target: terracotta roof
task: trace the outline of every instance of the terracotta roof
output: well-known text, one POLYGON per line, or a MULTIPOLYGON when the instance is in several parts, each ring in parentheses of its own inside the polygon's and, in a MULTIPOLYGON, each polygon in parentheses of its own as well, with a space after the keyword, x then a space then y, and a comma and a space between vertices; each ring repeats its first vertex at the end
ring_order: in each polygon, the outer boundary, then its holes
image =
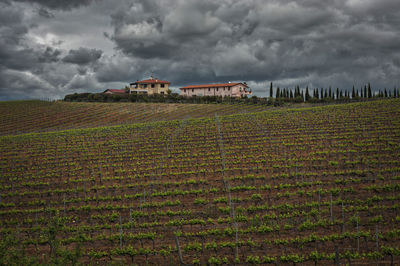
POLYGON ((103 92, 105 92, 109 91, 113 93, 125 93, 125 90, 123 89, 108 89, 103 92))
POLYGON ((155 84, 153 83, 158 84, 170 84, 170 82, 166 81, 153 78, 154 79, 149 79, 145 80, 137 81, 133 83, 130 84, 144 84, 142 83, 149 84, 147 83, 155 84))
POLYGON ((245 84, 241 83, 223 83, 221 84, 213 84, 195 85, 191 85, 180 88, 181 89, 187 89, 204 88, 208 88, 225 87, 231 87, 236 85, 241 84, 246 87, 249 87, 245 84))

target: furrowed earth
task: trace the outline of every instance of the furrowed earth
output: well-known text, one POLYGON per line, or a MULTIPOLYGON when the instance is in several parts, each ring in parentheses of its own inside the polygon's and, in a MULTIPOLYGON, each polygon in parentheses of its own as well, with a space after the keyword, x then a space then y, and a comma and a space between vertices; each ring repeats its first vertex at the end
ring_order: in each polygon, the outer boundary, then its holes
POLYGON ((20 102, 0 103, 3 115, 0 122, 0 264, 42 263, 47 264, 191 264, 229 265, 272 264, 331 265, 335 264, 372 265, 400 264, 400 159, 400 99, 392 99, 356 103, 302 108, 274 108, 256 105, 224 105, 108 103, 20 102))

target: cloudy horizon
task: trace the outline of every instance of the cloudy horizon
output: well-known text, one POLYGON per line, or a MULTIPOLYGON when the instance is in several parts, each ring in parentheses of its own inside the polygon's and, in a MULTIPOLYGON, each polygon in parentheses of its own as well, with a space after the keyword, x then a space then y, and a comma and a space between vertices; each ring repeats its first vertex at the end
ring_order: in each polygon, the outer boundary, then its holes
POLYGON ((400 87, 400 0, 335 0, 329 1, 307 0, 298 1, 286 0, 201 0, 69 0, 0 0, 0 100, 33 99, 58 99, 75 92, 100 92, 106 89, 119 89, 134 81, 147 78, 153 73, 158 78, 170 81, 174 91, 185 85, 234 81, 247 82, 256 96, 268 96, 270 81, 276 86, 292 88, 296 85, 313 88, 330 87, 350 90, 354 86, 359 88, 370 82, 373 89, 391 89, 400 87))

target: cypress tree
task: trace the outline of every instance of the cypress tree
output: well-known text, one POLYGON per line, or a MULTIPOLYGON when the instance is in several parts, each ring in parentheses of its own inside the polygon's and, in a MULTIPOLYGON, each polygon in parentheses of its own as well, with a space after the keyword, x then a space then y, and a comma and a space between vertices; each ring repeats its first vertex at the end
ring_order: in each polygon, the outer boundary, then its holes
POLYGON ((271 81, 270 86, 270 97, 272 100, 273 96, 273 84, 271 81))
POLYGON ((396 88, 394 88, 393 93, 393 97, 396 98, 397 96, 396 88))
POLYGON ((310 99, 309 90, 307 85, 305 95, 305 100, 307 103, 310 99))
POLYGON ((352 93, 351 97, 354 98, 356 97, 354 85, 353 84, 352 93))
POLYGON ((290 99, 291 99, 295 98, 293 96, 293 92, 294 91, 290 90, 290 99))
POLYGON ((279 98, 280 96, 280 89, 281 88, 277 87, 276 94, 275 98, 279 98))
POLYGON ((318 88, 316 88, 315 93, 315 97, 318 101, 319 99, 319 92, 318 88))
POLYGON ((304 101, 304 94, 302 90, 301 92, 301 96, 303 103, 304 101))
POLYGON ((388 96, 386 88, 384 90, 384 97, 387 98, 388 96))
POLYGON ((369 82, 368 84, 368 98, 372 98, 372 92, 371 87, 369 82))
POLYGON ((339 88, 337 88, 336 93, 336 99, 338 100, 340 97, 339 92, 339 88))
POLYGON ((328 94, 327 89, 325 89, 324 98, 328 98, 328 94))
POLYGON ((365 84, 364 89, 364 98, 367 98, 367 87, 365 84))
POLYGON ((360 97, 359 91, 357 89, 356 94, 357 99, 359 97, 360 97))
POLYGON ((329 87, 329 98, 332 98, 332 94, 331 87, 329 87))

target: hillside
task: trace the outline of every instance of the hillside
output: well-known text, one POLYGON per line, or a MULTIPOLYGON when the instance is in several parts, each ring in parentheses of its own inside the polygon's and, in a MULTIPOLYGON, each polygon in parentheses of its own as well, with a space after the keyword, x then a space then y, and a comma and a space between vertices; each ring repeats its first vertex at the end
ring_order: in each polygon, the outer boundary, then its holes
POLYGON ((64 102, 60 101, 52 102, 33 100, 26 101, 0 102, 0 112, 2 115, 0 118, 0 135, 12 135, 33 132, 43 132, 82 128, 149 122, 214 116, 215 113, 223 115, 261 111, 272 108, 267 106, 255 105, 233 104, 181 104, 159 103, 110 103, 64 102))
MULTIPOLYGON (((213 116, 215 112, 222 114, 236 113, 237 109, 216 111, 212 108, 232 108, 209 105, 187 113, 181 109, 189 107, 177 105, 169 118, 196 117, 207 114, 206 118, 152 122, 128 125, 126 116, 116 107, 139 108, 121 104, 109 105, 98 120, 92 118, 106 105, 56 103, 52 110, 74 107, 74 118, 61 128, 116 124, 124 125, 0 137, 0 196, 0 244, 3 248, 0 263, 32 263, 36 261, 62 264, 75 262, 107 264, 179 264, 180 260, 185 264, 271 264, 331 265, 335 263, 376 264, 400 263, 400 193, 400 101, 397 99, 298 109, 284 109, 242 114, 213 116), (91 123, 82 119, 91 107, 91 123)), ((40 120, 40 111, 35 119, 19 130, 38 131, 40 120)), ((46 112, 47 129, 58 129, 50 111, 46 112)), ((152 111, 143 111, 136 121, 154 121, 162 118, 148 119, 152 111)), ((14 116, 24 112, 13 108, 14 116)), ((161 117, 170 116, 163 111, 161 117)))

